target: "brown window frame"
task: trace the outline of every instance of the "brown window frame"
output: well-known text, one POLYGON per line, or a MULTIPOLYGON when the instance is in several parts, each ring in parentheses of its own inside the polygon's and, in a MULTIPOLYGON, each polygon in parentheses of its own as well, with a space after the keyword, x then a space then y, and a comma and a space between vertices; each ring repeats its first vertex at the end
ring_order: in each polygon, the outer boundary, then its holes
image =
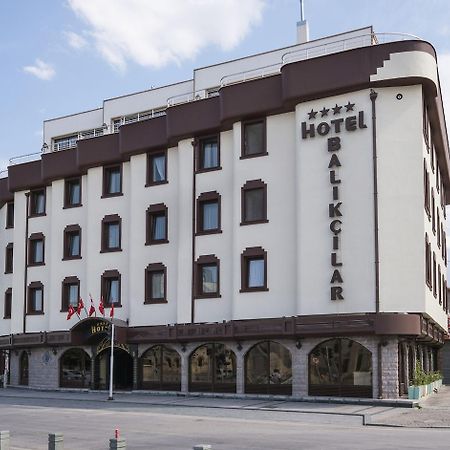
POLYGON ((120 216, 116 214, 112 214, 114 215, 109 215, 105 216, 102 220, 101 227, 101 248, 100 253, 105 253, 118 252, 122 251, 122 220, 120 216), (116 247, 108 247, 109 229, 110 225, 118 225, 119 231, 119 245, 116 247))
MULTIPOLYGON (((431 140, 430 159, 430 164, 433 174, 435 173, 436 164, 435 163, 436 154, 435 153, 435 147, 433 142, 431 140)), ((430 134, 431 132, 431 125, 430 127, 430 134)))
POLYGON ((196 168, 195 166, 196 173, 201 173, 214 171, 222 169, 221 164, 220 138, 220 134, 211 134, 213 135, 203 136, 197 139, 195 144, 195 148, 196 156, 195 154, 196 168), (205 145, 212 142, 216 142, 217 146, 217 166, 209 167, 203 167, 203 158, 205 145))
POLYGON ((161 263, 151 263, 146 267, 145 272, 145 297, 144 304, 159 304, 168 303, 167 298, 167 269, 165 265, 161 263), (156 273, 163 273, 164 279, 164 298, 155 298, 151 297, 152 291, 153 275, 156 273))
POLYGON ((427 151, 429 154, 430 150, 430 124, 428 118, 428 113, 427 106, 424 98, 423 101, 423 133, 427 151))
POLYGON ((241 154, 240 159, 245 159, 264 156, 268 156, 267 145, 267 121, 265 117, 264 118, 260 118, 248 120, 241 121, 241 154), (263 137, 262 135, 263 142, 262 151, 257 153, 249 154, 246 151, 246 133, 247 127, 259 123, 263 123, 263 137))
POLYGON ((433 276, 433 293, 434 297, 437 297, 437 279, 436 281, 437 274, 436 255, 434 251, 433 253, 433 276))
POLYGON ((168 153, 166 149, 156 151, 147 153, 146 179, 146 187, 154 186, 166 184, 168 183, 168 153), (165 159, 165 179, 160 181, 153 181, 153 159, 163 155, 164 155, 165 159))
POLYGON ((101 296, 103 300, 103 304, 105 308, 110 308, 112 303, 109 303, 109 299, 106 295, 108 284, 113 280, 118 280, 119 301, 116 303, 114 303, 114 308, 118 307, 122 307, 121 285, 121 275, 119 271, 115 269, 107 270, 102 274, 101 279, 101 296))
POLYGON ((217 255, 202 255, 196 260, 195 267, 195 298, 199 299, 216 298, 221 298, 220 287, 220 259, 215 256, 217 255), (214 292, 203 292, 203 280, 202 275, 204 267, 211 267, 215 266, 217 270, 217 290, 214 292))
POLYGON ((261 178, 256 180, 250 180, 245 183, 241 188, 241 219, 240 226, 259 224, 267 223, 269 222, 267 214, 267 185, 261 178), (256 190, 261 188, 263 191, 263 218, 254 220, 245 220, 246 212, 246 193, 249 191, 256 190))
POLYGON ((40 233, 33 233, 29 236, 28 241, 28 266, 41 266, 45 265, 45 238, 44 234, 39 232, 40 233), (38 241, 42 241, 42 261, 35 261, 35 246, 38 241))
POLYGON ((80 177, 74 177, 66 179, 65 178, 64 187, 64 209, 73 208, 82 206, 82 178, 80 177), (73 205, 70 201, 70 187, 76 180, 79 184, 80 190, 80 201, 77 203, 73 203, 73 205))
POLYGON ((11 201, 6 203, 6 220, 5 227, 6 229, 10 229, 14 228, 14 201, 11 201))
POLYGON ((81 227, 77 224, 73 224, 71 225, 67 225, 64 230, 63 235, 63 256, 62 260, 74 260, 82 258, 82 251, 81 253, 82 245, 82 232, 81 227), (75 234, 75 233, 79 235, 79 255, 70 255, 70 236, 75 234))
POLYGON ((435 200, 434 191, 432 187, 431 192, 431 206, 432 212, 431 210, 432 218, 432 229, 434 234, 436 234, 436 213, 435 200))
POLYGON ((424 158, 424 207, 426 212, 429 219, 431 218, 430 205, 430 191, 429 174, 427 168, 426 160, 424 158))
POLYGON ((196 231, 196 235, 202 235, 215 234, 222 233, 221 224, 221 195, 216 191, 211 191, 209 192, 205 192, 199 195, 197 199, 197 214, 196 231), (204 217, 203 210, 205 204, 209 204, 212 203, 217 203, 218 207, 218 217, 217 219, 218 227, 213 229, 204 230, 203 215, 204 217))
POLYGON ((261 247, 248 247, 242 252, 241 257, 241 287, 240 292, 242 293, 255 292, 268 291, 268 279, 267 256, 267 252, 261 247), (264 260, 264 285, 259 287, 249 287, 249 274, 248 270, 249 264, 251 260, 264 260))
POLYGON ((119 164, 114 164, 106 166, 103 166, 103 175, 102 190, 102 194, 101 198, 107 198, 114 197, 123 196, 123 167, 122 163, 117 163, 119 164), (114 169, 119 169, 120 177, 120 191, 118 192, 110 193, 108 189, 111 173, 114 169))
POLYGON ((4 298, 4 314, 3 319, 11 319, 12 307, 12 288, 10 287, 5 291, 4 298))
POLYGON ((169 242, 168 235, 168 228, 169 224, 168 219, 168 210, 167 206, 163 203, 159 203, 151 205, 147 208, 146 215, 146 240, 145 245, 154 245, 165 244, 169 242), (165 237, 162 239, 153 239, 153 225, 154 221, 153 219, 157 216, 165 216, 165 237))
POLYGON ((28 286, 27 292, 28 296, 27 301, 27 315, 43 315, 44 313, 44 285, 39 281, 33 281, 35 282, 31 282, 28 286), (33 297, 34 293, 38 290, 42 290, 42 309, 40 310, 36 310, 32 307, 33 297))
POLYGON ((69 308, 69 300, 70 286, 77 285, 78 291, 78 295, 77 304, 80 297, 80 280, 75 276, 69 276, 71 277, 67 277, 62 281, 61 300, 61 312, 67 312, 69 308))
POLYGON ((426 285, 430 288, 428 289, 432 290, 432 273, 431 252, 431 245, 429 241, 428 234, 426 234, 425 237, 425 277, 426 285))
POLYGON ((30 204, 29 205, 29 217, 36 217, 45 216, 46 214, 46 188, 44 187, 45 188, 35 189, 30 191, 29 200, 30 204), (41 194, 43 194, 44 200, 44 205, 43 212, 36 212, 37 208, 37 196, 41 194))
POLYGON ((8 243, 5 249, 5 268, 4 273, 7 274, 12 274, 13 272, 14 249, 14 245, 12 242, 8 243))
POLYGON ((438 291, 439 305, 442 305, 442 276, 440 264, 438 264, 438 291))

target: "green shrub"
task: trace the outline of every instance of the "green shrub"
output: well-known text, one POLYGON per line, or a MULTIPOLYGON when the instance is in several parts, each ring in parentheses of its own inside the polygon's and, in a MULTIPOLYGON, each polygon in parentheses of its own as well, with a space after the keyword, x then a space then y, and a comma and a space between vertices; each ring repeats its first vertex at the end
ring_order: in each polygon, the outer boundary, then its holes
POLYGON ((439 380, 443 378, 442 374, 439 371, 427 373, 423 370, 421 361, 417 360, 416 362, 416 366, 413 379, 409 382, 414 386, 426 385, 439 380))

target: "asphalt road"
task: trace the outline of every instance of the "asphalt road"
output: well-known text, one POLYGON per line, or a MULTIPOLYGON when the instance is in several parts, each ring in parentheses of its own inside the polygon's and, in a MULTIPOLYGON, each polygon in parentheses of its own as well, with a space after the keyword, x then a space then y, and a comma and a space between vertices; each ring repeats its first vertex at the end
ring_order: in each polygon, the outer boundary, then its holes
POLYGON ((192 449, 193 445, 203 443, 212 445, 213 450, 244 450, 346 449, 449 449, 450 429, 416 429, 362 426, 359 417, 316 413, 301 414, 294 412, 258 409, 225 409, 213 407, 215 399, 211 399, 202 406, 181 405, 177 402, 158 404, 139 404, 106 402, 95 400, 77 399, 76 394, 65 398, 45 398, 45 392, 36 397, 31 395, 9 396, 0 396, 0 429, 11 431, 11 450, 47 449, 47 432, 64 432, 66 450, 94 450, 107 449, 115 428, 120 428, 122 436, 127 440, 127 449, 159 449, 182 450, 192 449))

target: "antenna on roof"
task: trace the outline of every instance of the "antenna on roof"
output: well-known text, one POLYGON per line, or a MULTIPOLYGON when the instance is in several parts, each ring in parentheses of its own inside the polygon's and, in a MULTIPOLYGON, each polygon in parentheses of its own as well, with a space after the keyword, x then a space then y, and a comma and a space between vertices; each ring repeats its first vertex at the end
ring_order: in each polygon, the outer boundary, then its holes
POLYGON ((309 29, 307 21, 305 20, 304 7, 304 0, 300 0, 300 20, 297 24, 297 43, 299 44, 304 43, 309 41, 309 29))

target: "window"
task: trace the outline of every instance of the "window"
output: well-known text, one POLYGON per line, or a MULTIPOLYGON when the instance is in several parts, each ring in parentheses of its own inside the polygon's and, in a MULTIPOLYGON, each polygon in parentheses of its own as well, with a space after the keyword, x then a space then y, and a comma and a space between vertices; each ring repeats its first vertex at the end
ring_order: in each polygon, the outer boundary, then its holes
POLYGON ((4 319, 9 319, 11 318, 12 300, 12 288, 8 288, 5 292, 4 301, 4 319))
POLYGON ((64 207, 67 208, 76 207, 81 206, 81 177, 65 180, 65 186, 64 207))
POLYGON ((432 227, 433 233, 436 233, 436 213, 435 202, 434 191, 435 190, 431 189, 431 204, 432 212, 431 210, 432 216, 432 227))
POLYGON ((168 243, 168 211, 166 206, 162 203, 149 206, 147 210, 146 242, 146 245, 152 245, 164 243, 168 243))
POLYGON ((166 271, 166 267, 161 263, 156 263, 148 265, 145 271, 145 278, 146 282, 145 289, 145 304, 156 303, 166 303, 167 301, 166 292, 167 288, 166 271))
POLYGON ((241 254, 241 288, 240 292, 265 291, 268 290, 267 285, 267 252, 261 247, 251 247, 253 248, 248 248, 241 254))
POLYGON ((44 265, 44 243, 45 239, 43 233, 34 233, 29 236, 29 242, 28 265, 44 265))
POLYGON ((424 101, 423 108, 423 130, 424 138, 426 146, 428 153, 430 150, 430 125, 428 117, 428 113, 426 105, 424 101))
POLYGON ((442 281, 441 268, 439 264, 438 267, 438 292, 439 304, 442 305, 442 281))
POLYGON ((241 225, 245 225, 268 222, 267 217, 267 185, 261 180, 254 180, 252 181, 247 181, 241 189, 241 225))
POLYGON ((29 215, 32 216, 36 216, 45 215, 45 189, 38 189, 40 190, 31 191, 30 194, 30 206, 29 204, 30 211, 29 215))
POLYGON ((221 196, 216 191, 212 192, 202 193, 197 200, 197 234, 204 234, 221 233, 221 196))
POLYGON ((77 277, 71 276, 72 277, 67 277, 63 280, 62 285, 62 295, 61 312, 67 312, 70 305, 76 309, 78 304, 80 296, 79 291, 80 293, 80 282, 77 277))
POLYGON ((167 183, 167 153, 165 150, 164 152, 152 153, 147 154, 147 181, 146 186, 148 186, 167 183))
POLYGON ((104 167, 103 170, 103 197, 110 197, 115 196, 122 195, 122 165, 114 165, 116 166, 104 167))
POLYGON ((121 251, 121 220, 120 216, 116 215, 108 215, 103 218, 102 223, 102 245, 101 252, 121 251))
POLYGON ((6 247, 5 256, 5 274, 12 273, 13 273, 13 243, 9 243, 6 247))
POLYGON ((196 298, 215 298, 220 297, 220 260, 214 255, 205 255, 198 258, 196 262, 196 298))
POLYGON ((6 228, 13 228, 14 226, 14 202, 9 202, 7 203, 6 216, 6 228))
POLYGON ((198 172, 205 171, 215 170, 220 169, 220 158, 219 141, 218 136, 208 137, 199 139, 198 144, 196 147, 197 151, 197 166, 196 168, 198 172))
POLYGON ((44 302, 43 293, 43 286, 41 282, 31 282, 28 288, 28 307, 27 314, 43 314, 43 300, 44 302))
POLYGON ((429 218, 430 218, 430 186, 429 175, 426 164, 426 160, 424 158, 424 204, 425 210, 429 218))
POLYGON ((63 259, 77 259, 81 258, 81 229, 79 225, 67 225, 64 231, 64 244, 63 259))
POLYGON ((430 152, 431 159, 430 157, 431 164, 431 168, 434 174, 435 170, 435 148, 433 142, 431 145, 431 154, 430 152))
POLYGON ((116 270, 109 270, 104 272, 102 276, 101 291, 105 307, 110 306, 114 303, 114 307, 121 306, 121 277, 120 273, 116 270))
POLYGON ((432 273, 431 252, 431 245, 428 238, 428 236, 426 233, 425 240, 425 272, 426 278, 425 276, 427 286, 431 289, 432 289, 432 273))
POLYGON ((267 155, 266 142, 266 119, 260 119, 258 120, 246 121, 242 122, 242 127, 241 158, 247 158, 267 155))
POLYGON ((436 298, 437 294, 437 283, 436 276, 437 278, 436 265, 436 255, 434 251, 433 253, 433 294, 436 298))
POLYGON ((441 224, 439 211, 439 207, 436 208, 437 226, 437 244, 440 249, 441 246, 441 224))

